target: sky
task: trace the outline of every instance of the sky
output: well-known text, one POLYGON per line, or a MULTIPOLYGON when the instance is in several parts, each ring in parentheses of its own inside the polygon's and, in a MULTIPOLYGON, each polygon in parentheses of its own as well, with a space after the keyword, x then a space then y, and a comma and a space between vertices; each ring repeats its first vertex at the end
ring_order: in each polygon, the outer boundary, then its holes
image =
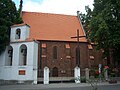
MULTIPOLYGON (((62 14, 73 15, 77 15, 76 12, 79 11, 83 13, 85 13, 85 6, 88 6, 88 4, 90 8, 93 9, 93 1, 95 0, 23 0, 23 11, 37 12, 50 13, 62 14)), ((19 5, 20 0, 11 0, 14 1, 18 9, 19 5)))

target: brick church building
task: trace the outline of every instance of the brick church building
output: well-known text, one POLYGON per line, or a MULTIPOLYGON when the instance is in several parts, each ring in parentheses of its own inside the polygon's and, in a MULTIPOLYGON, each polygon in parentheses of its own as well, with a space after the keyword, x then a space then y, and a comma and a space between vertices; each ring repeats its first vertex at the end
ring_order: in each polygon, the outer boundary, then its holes
POLYGON ((98 67, 98 64, 106 64, 103 61, 102 56, 102 52, 96 50, 96 45, 88 42, 85 36, 86 36, 85 32, 82 26, 80 19, 79 12, 77 12, 77 16, 69 15, 55 14, 36 12, 21 12, 21 16, 23 20, 24 23, 11 26, 10 43, 10 45, 6 47, 6 49, 0 56, 0 79, 2 80, 6 80, 17 81, 21 83, 23 81, 31 81, 36 84, 39 81, 43 81, 44 73, 44 68, 47 67, 49 68, 49 73, 50 81, 54 81, 54 80, 58 81, 62 79, 63 80, 70 80, 74 78, 74 68, 77 66, 81 68, 81 76, 84 76, 85 74, 82 70, 86 69, 84 68, 98 67))
MULTIPOLYGON (((23 80, 23 81, 27 80, 31 80, 35 81, 39 80, 43 80, 43 75, 44 67, 46 66, 50 69, 49 76, 52 78, 49 80, 59 80, 60 77, 64 77, 61 79, 70 79, 74 77, 74 68, 79 65, 80 69, 90 68, 94 66, 98 66, 98 64, 102 63, 101 51, 97 51, 94 44, 90 44, 85 37, 78 38, 76 37, 85 36, 85 33, 83 27, 82 27, 79 15, 75 16, 70 15, 54 14, 47 13, 31 12, 22 12, 22 18, 24 22, 23 24, 19 24, 11 26, 11 31, 10 46, 7 46, 6 50, 0 57, 0 66, 1 64, 0 70, 1 74, 0 75, 0 79, 9 80, 23 80), (80 51, 79 56, 77 51, 80 51), (9 72, 9 75, 6 74, 9 72), (70 38, 73 37, 75 38, 70 38), (79 44, 79 49, 78 47, 79 44), (13 74, 14 71, 14 76, 13 74)), ((80 74, 84 76, 84 72, 80 74)))

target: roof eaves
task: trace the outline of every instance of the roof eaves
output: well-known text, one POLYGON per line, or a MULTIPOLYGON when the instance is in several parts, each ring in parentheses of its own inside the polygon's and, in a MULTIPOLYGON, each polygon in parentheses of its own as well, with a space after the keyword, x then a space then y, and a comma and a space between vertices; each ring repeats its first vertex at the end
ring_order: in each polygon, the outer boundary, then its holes
POLYGON ((29 25, 25 23, 20 23, 22 24, 15 24, 10 27, 12 28, 13 27, 22 26, 27 25, 25 26, 31 27, 29 25))

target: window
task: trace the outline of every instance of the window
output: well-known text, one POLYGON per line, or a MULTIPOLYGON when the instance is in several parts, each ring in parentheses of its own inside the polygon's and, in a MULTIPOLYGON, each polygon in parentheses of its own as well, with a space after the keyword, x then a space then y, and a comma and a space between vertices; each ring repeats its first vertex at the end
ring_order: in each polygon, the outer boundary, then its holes
POLYGON ((47 53, 46 49, 47 48, 42 48, 42 57, 46 57, 46 51, 47 53))
POLYGON ((26 65, 27 59, 27 49, 26 45, 21 45, 20 49, 19 53, 20 51, 19 64, 20 66, 25 65, 26 65))
POLYGON ((19 28, 16 30, 16 34, 15 39, 20 39, 21 31, 19 28))
POLYGON ((8 46, 7 51, 6 60, 5 65, 8 66, 12 66, 12 62, 13 54, 13 50, 12 46, 8 46))
POLYGON ((71 58, 70 55, 70 45, 68 44, 64 45, 66 46, 66 58, 69 58, 67 59, 71 58))
POLYGON ((47 53, 46 48, 46 43, 42 43, 41 48, 42 46, 42 56, 43 58, 46 57, 46 51, 47 53))
POLYGON ((53 49, 53 59, 57 59, 57 46, 54 46, 53 49))

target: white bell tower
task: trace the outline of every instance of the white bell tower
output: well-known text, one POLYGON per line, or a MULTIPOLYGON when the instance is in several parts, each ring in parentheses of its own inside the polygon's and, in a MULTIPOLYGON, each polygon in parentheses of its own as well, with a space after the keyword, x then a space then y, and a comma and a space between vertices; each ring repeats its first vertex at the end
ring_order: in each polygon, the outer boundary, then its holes
POLYGON ((29 39, 29 32, 30 26, 26 24, 19 24, 11 26, 10 40, 10 42, 23 41, 25 41, 28 37, 29 39))

